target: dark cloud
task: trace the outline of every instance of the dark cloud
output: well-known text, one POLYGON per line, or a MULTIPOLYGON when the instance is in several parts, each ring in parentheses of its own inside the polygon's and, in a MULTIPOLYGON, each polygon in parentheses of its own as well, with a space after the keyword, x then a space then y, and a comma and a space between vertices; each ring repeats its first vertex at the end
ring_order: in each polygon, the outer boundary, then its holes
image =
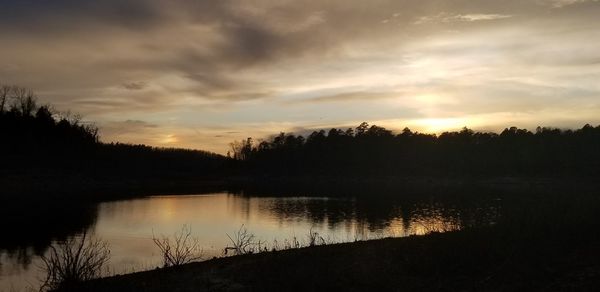
POLYGON ((208 123, 207 118, 220 119, 226 111, 232 120, 292 124, 306 117, 334 116, 340 121, 368 117, 357 104, 371 105, 370 112, 377 113, 376 106, 389 113, 413 118, 408 110, 426 116, 445 112, 471 114, 497 110, 519 112, 542 110, 551 105, 565 105, 555 98, 555 91, 576 101, 566 105, 574 109, 577 100, 585 100, 590 108, 596 104, 587 97, 600 91, 596 81, 600 73, 599 66, 597 17, 600 12, 600 2, 592 0, 430 0, 385 0, 374 2, 361 0, 307 1, 277 0, 175 0, 171 1, 153 0, 4 0, 0 5, 0 81, 32 87, 49 101, 100 120, 116 133, 119 127, 157 133, 164 125, 178 122, 177 117, 185 114, 185 123, 208 123), (119 119, 125 113, 143 120, 161 120, 158 128, 140 128, 140 124, 119 119), (327 113, 323 108, 354 107, 350 110, 327 113), (438 99, 420 101, 419 97, 440 95, 438 99), (391 104, 400 107, 395 113, 389 110, 391 104), (453 105, 447 100, 463 102, 453 105))
POLYGON ((0 25, 5 33, 9 33, 13 35, 23 34, 36 35, 40 37, 69 37, 76 33, 86 33, 112 27, 141 32, 148 29, 153 28, 168 20, 155 1, 143 1, 125 0, 121 1, 65 0, 42 1, 32 0, 17 1, 1 1, 0 6, 0 25))
POLYGON ((130 82, 132 83, 127 83, 123 84, 123 86, 125 89, 132 90, 141 90, 147 87, 148 86, 146 82, 130 82))
POLYGON ((125 120, 122 124, 127 126, 128 127, 134 127, 153 128, 157 128, 158 126, 159 125, 149 123, 139 120, 125 120))

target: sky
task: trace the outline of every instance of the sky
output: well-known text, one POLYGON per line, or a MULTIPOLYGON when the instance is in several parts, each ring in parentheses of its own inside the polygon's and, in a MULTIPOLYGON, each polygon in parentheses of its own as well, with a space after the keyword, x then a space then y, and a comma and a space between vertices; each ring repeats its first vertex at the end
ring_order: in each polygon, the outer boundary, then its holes
POLYGON ((165 147, 184 147, 226 153, 230 142, 251 136, 261 140, 280 131, 302 133, 319 128, 354 127, 364 121, 396 130, 406 127, 419 131, 435 133, 467 127, 483 131, 498 131, 511 126, 534 129, 537 125, 564 128, 578 128, 587 123, 600 125, 600 0, 375 0, 371 1, 357 0, 170 0, 1 0, 0 5, 0 83, 24 86, 34 90, 42 102, 52 103, 57 109, 76 112, 99 126, 101 139, 106 142, 117 141, 165 147))

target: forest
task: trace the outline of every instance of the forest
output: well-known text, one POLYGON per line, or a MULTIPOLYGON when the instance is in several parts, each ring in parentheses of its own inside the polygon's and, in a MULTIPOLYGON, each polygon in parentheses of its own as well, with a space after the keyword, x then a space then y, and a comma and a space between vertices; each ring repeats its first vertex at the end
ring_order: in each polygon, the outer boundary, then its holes
POLYGON ((99 129, 94 124, 83 122, 80 115, 57 111, 50 105, 38 105, 38 99, 32 91, 25 88, 13 86, 0 86, 0 152, 2 156, 0 171, 8 175, 16 175, 23 174, 31 176, 38 174, 74 174, 98 177, 130 177, 185 176, 213 176, 222 172, 227 162, 224 156, 204 151, 169 148, 160 148, 143 145, 116 143, 101 143, 99 137, 99 129))
POLYGON ((45 173, 74 173, 96 177, 136 178, 181 177, 201 178, 311 176, 365 178, 395 176, 565 176, 593 177, 600 174, 600 127, 587 124, 576 130, 539 127, 533 132, 515 127, 506 128, 501 133, 477 132, 467 128, 457 131, 434 134, 414 132, 407 128, 398 133, 364 122, 355 128, 318 130, 306 136, 282 133, 256 143, 253 138, 232 142, 227 156, 199 150, 160 148, 143 145, 101 142, 98 127, 82 120, 79 115, 57 111, 50 105, 39 105, 37 97, 31 90, 13 86, 1 86, 0 91, 0 126, 2 162, 0 171, 10 175, 45 173))
POLYGON ((322 130, 316 131, 307 136, 283 133, 255 144, 252 138, 231 143, 231 154, 235 159, 244 161, 243 166, 247 172, 275 175, 325 175, 362 177, 396 175, 410 176, 421 175, 446 176, 551 176, 560 175, 593 176, 600 174, 600 126, 594 127, 588 124, 577 130, 563 130, 555 128, 539 127, 533 132, 515 127, 506 128, 499 134, 488 132, 476 132, 465 127, 461 131, 445 132, 438 135, 414 132, 406 128, 399 133, 364 122, 355 128, 322 130))

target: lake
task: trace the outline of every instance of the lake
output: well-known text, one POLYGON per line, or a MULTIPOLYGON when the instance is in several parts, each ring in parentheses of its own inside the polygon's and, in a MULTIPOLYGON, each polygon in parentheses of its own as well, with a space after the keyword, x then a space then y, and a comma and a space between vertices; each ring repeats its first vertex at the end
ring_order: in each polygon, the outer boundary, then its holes
POLYGON ((303 245, 308 244, 308 233, 317 232, 329 243, 423 234, 435 231, 440 232, 458 229, 474 225, 493 223, 498 213, 498 200, 484 200, 464 206, 459 200, 431 197, 397 200, 384 197, 377 198, 353 197, 278 197, 246 196, 224 192, 208 194, 157 196, 118 201, 105 202, 85 207, 70 207, 37 222, 40 232, 27 240, 11 242, 3 240, 0 250, 0 290, 21 290, 28 287, 37 289, 41 276, 39 254, 45 253, 49 244, 71 236, 80 236, 84 231, 109 243, 111 256, 106 275, 152 269, 162 265, 160 252, 153 243, 152 237, 171 236, 182 228, 183 224, 190 226, 193 236, 198 238, 205 259, 222 256, 224 248, 230 244, 227 234, 232 235, 243 226, 270 248, 277 244, 281 247, 286 243, 295 239, 303 245))

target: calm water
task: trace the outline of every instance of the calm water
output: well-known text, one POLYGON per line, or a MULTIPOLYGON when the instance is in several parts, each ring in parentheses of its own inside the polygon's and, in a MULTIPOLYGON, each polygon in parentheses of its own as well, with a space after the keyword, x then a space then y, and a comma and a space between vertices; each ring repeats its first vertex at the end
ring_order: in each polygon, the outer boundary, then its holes
MULTIPOLYGON (((314 197, 247 197, 223 193, 197 195, 159 196, 97 204, 80 220, 82 225, 64 236, 80 236, 83 230, 108 242, 111 250, 111 258, 107 274, 123 273, 154 268, 161 265, 161 258, 152 241, 152 235, 172 235, 185 224, 191 225, 193 235, 199 238, 205 257, 221 256, 229 240, 226 234, 233 234, 243 225, 258 238, 272 245, 276 239, 280 243, 287 239, 295 238, 302 243, 306 243, 308 232, 312 229, 331 242, 341 242, 392 236, 403 236, 455 229, 481 222, 491 223, 494 219, 494 205, 460 207, 456 204, 431 200, 400 202, 385 200, 314 197)), ((0 290, 21 290, 25 287, 38 288, 40 276, 38 254, 46 252, 43 244, 7 249, 0 249, 0 290)), ((48 243, 61 237, 48 238, 48 243)))

